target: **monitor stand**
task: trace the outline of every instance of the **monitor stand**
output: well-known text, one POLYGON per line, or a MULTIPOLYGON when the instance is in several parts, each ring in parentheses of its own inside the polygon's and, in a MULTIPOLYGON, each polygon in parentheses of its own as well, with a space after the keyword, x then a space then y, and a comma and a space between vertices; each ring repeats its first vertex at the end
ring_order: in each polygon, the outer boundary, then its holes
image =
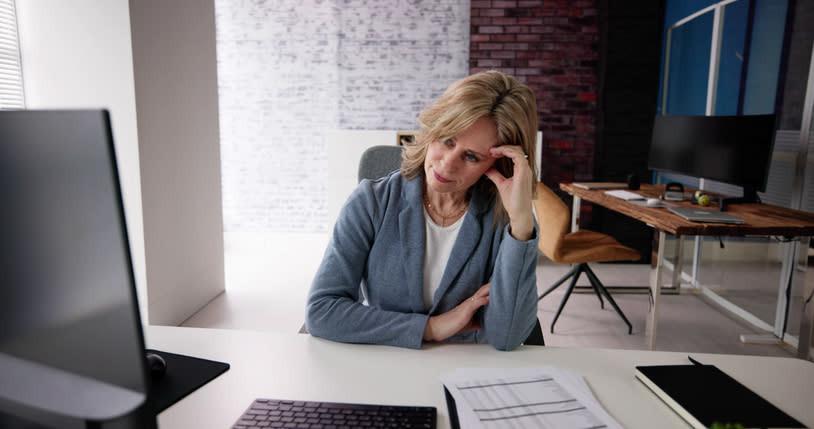
POLYGON ((8 361, 5 368, 15 365, 14 375, 19 375, 24 380, 36 380, 46 374, 52 377, 43 379, 58 384, 44 392, 36 389, 46 387, 44 382, 34 382, 31 387, 20 381, 2 387, 10 389, 17 401, 30 403, 33 411, 23 405, 17 406, 12 402, 4 400, 0 394, 0 400, 11 413, 0 412, 0 428, 41 429, 52 427, 117 428, 137 429, 156 428, 156 416, 161 412, 229 369, 230 364, 188 356, 153 350, 146 350, 160 355, 167 363, 167 372, 161 378, 152 378, 147 395, 121 388, 85 377, 69 374, 62 371, 1 354, 0 358, 8 361), (75 411, 87 409, 85 401, 99 395, 97 408, 88 417, 77 416, 75 411), (120 416, 111 419, 104 413, 109 409, 131 410, 124 413, 116 411, 111 413, 120 416), (82 395, 63 395, 59 393, 73 390, 82 391, 82 395), (35 423, 46 421, 51 423, 35 423))
POLYGON ((0 352, 0 365, 4 369, 3 382, 0 386, 0 428, 39 428, 43 427, 76 428, 156 428, 155 413, 149 403, 149 395, 135 387, 123 387, 83 375, 0 352))
POLYGON ((725 211, 727 206, 730 204, 747 203, 760 203, 760 200, 758 196, 755 188, 751 186, 743 186, 743 197, 723 197, 719 198, 719 211, 725 211))

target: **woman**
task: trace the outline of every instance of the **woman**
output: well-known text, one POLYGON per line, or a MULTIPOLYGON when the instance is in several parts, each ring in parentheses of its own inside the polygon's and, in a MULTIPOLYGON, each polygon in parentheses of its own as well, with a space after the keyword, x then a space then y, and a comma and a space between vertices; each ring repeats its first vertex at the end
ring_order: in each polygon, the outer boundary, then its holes
POLYGON ((311 287, 306 308, 306 327, 312 335, 344 342, 385 344, 419 349, 424 341, 487 342, 501 350, 513 350, 527 338, 536 322, 536 296, 537 230, 532 211, 532 195, 537 174, 534 164, 537 127, 536 106, 532 90, 506 74, 492 71, 476 74, 453 83, 435 103, 419 115, 420 130, 414 143, 406 147, 400 171, 374 181, 363 180, 341 210, 322 262, 311 287))

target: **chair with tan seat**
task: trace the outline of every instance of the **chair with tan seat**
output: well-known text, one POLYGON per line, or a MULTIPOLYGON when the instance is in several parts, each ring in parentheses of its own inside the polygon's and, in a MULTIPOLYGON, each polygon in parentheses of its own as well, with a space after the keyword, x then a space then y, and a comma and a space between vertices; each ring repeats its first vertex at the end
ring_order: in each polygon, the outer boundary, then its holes
POLYGON ((571 214, 567 206, 556 193, 542 183, 537 183, 537 197, 533 203, 537 214, 540 231, 539 248, 552 262, 576 264, 569 272, 538 297, 538 302, 571 277, 571 281, 551 324, 550 330, 553 334, 554 326, 572 292, 581 274, 585 273, 599 300, 601 308, 604 308, 603 295, 628 326, 630 335, 632 328, 631 324, 588 264, 592 262, 633 261, 640 259, 639 252, 621 244, 611 236, 601 233, 583 229, 568 233, 571 214))

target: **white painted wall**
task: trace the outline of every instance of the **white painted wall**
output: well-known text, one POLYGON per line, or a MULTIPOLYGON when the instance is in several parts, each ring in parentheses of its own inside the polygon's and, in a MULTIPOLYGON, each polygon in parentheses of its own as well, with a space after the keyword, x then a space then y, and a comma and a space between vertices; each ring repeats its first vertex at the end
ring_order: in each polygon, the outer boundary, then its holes
POLYGON ((358 166, 362 153, 370 147, 380 145, 397 145, 397 130, 377 130, 373 131, 359 130, 331 130, 326 133, 326 140, 331 143, 326 145, 328 158, 327 202, 328 231, 331 231, 342 206, 358 184, 358 166))
POLYGON ((220 162, 220 151, 214 2, 195 0, 130 0, 130 19, 141 172, 145 254, 150 324, 179 325, 224 290, 224 257, 220 162))
POLYGON ((23 76, 27 108, 34 109, 58 108, 107 108, 110 112, 136 281, 142 314, 147 314, 146 299, 146 278, 142 219, 137 126, 136 121, 128 4, 126 0, 73 0, 69 2, 46 0, 25 0, 16 2, 17 7, 23 76))
POLYGON ((154 1, 102 0, 17 0, 19 32, 27 107, 33 109, 56 108, 105 108, 110 110, 135 274, 142 317, 151 324, 179 324, 224 290, 224 274, 214 13, 214 3, 195 0, 154 1))
MULTIPOLYGON (((345 148, 333 139, 333 129, 368 130, 416 129, 419 110, 437 98, 450 83, 469 74, 469 0, 440 0, 424 1, 402 0, 289 0, 255 1, 215 0, 218 41, 218 67, 220 90, 224 215, 226 232, 327 232, 332 225, 328 199, 333 199, 329 155, 345 148)), ((350 141, 349 151, 360 145, 350 141)))

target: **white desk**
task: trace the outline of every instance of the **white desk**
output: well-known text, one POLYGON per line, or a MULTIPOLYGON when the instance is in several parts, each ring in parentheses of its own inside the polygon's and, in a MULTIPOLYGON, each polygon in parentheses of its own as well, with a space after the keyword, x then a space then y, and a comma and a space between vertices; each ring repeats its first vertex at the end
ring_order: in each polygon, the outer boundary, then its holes
MULTIPOLYGON (((231 369, 160 414, 158 423, 162 429, 189 428, 226 428, 231 426, 256 397, 283 399, 435 406, 438 410, 438 428, 449 428, 449 420, 439 375, 460 367, 523 367, 552 365, 582 374, 600 403, 624 427, 629 429, 674 428, 686 429, 687 425, 634 377, 634 365, 687 364, 687 353, 524 346, 512 352, 500 352, 487 345, 455 344, 430 345, 421 350, 411 350, 385 346, 373 346, 336 343, 301 334, 274 333, 151 326, 145 328, 147 347, 231 363, 231 369)), ((715 364, 809 427, 814 427, 814 363, 798 359, 692 353, 693 357, 703 363, 715 364)))

